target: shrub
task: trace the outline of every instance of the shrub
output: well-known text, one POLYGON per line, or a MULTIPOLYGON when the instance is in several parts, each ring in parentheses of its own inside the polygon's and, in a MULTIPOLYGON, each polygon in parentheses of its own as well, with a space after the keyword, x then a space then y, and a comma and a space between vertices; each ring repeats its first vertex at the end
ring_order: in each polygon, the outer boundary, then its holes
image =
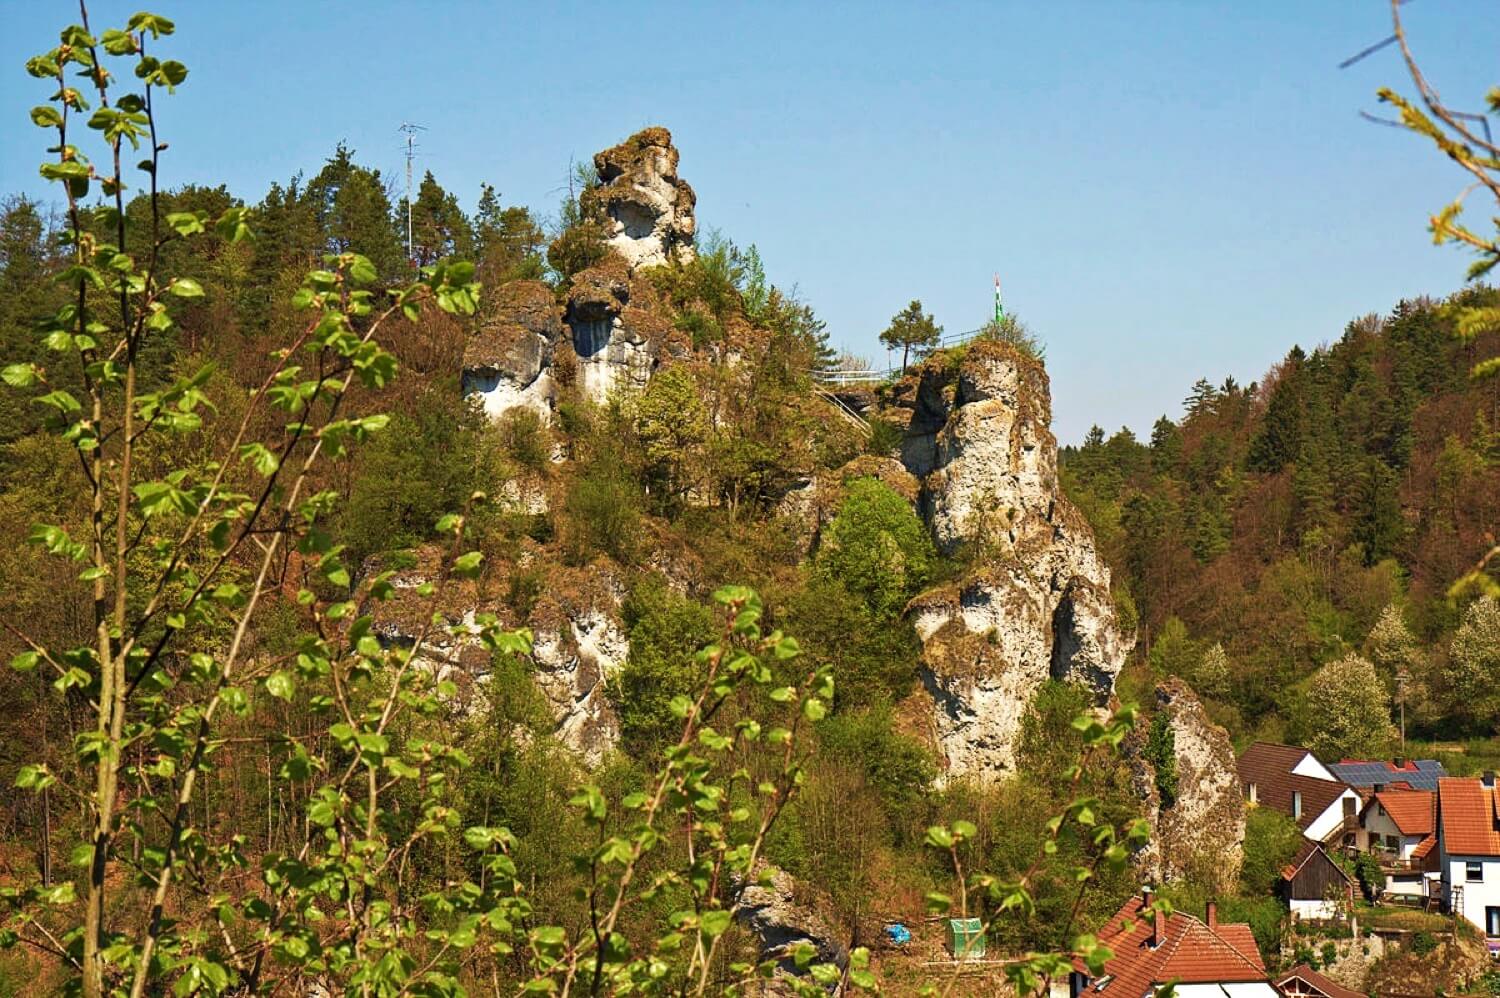
POLYGON ((889 456, 899 448, 904 438, 904 431, 894 423, 878 418, 868 420, 871 432, 866 448, 868 453, 881 456, 889 456))
POLYGON ((630 564, 636 556, 641 528, 641 494, 638 486, 617 463, 597 460, 576 480, 565 501, 566 520, 563 533, 566 559, 573 564, 586 564, 595 554, 605 554, 622 564, 630 564))
POLYGON ((618 708, 625 747, 634 754, 651 754, 681 728, 681 720, 670 710, 673 696, 690 694, 700 675, 695 651, 713 637, 714 617, 709 609, 673 592, 659 575, 647 575, 634 587, 621 608, 629 637, 630 655, 619 677, 618 708))
POLYGON ((500 421, 500 436, 507 456, 518 465, 532 471, 540 471, 548 465, 551 455, 551 449, 544 427, 538 414, 529 408, 516 407, 508 411, 500 421))
POLYGON ((1250 896, 1273 894, 1279 880, 1281 869, 1292 859, 1302 842, 1301 832, 1291 819, 1269 808, 1255 807, 1248 810, 1241 881, 1244 893, 1250 896))
POLYGON ((838 580, 851 592, 860 597, 878 618, 889 620, 899 615, 907 601, 931 579, 937 556, 925 528, 905 499, 875 478, 861 478, 849 483, 848 495, 823 533, 816 563, 822 577, 838 580))
POLYGON ((1175 751, 1175 735, 1166 713, 1157 713, 1149 730, 1143 756, 1152 764, 1155 776, 1155 785, 1159 793, 1162 807, 1169 808, 1175 803, 1178 784, 1178 775, 1175 751))
POLYGON ((1425 930, 1419 930, 1412 935, 1408 944, 1409 950, 1419 956, 1427 956, 1436 950, 1438 945, 1436 938, 1429 932, 1425 930))

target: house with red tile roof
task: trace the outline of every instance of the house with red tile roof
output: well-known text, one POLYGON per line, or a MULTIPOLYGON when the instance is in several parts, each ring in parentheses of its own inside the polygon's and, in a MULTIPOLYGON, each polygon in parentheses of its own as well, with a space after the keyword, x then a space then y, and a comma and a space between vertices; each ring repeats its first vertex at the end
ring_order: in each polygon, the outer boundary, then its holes
POLYGON ((1492 772, 1481 778, 1447 778, 1439 781, 1436 814, 1436 848, 1444 910, 1462 916, 1485 933, 1493 952, 1500 951, 1500 798, 1492 772))
POLYGON ((1364 849, 1378 856, 1386 877, 1385 892, 1422 899, 1429 896, 1428 882, 1437 880, 1437 864, 1427 862, 1435 844, 1437 791, 1407 790, 1379 790, 1371 796, 1360 815, 1364 849), (1427 869, 1430 864, 1430 878, 1427 869))
POLYGON ((1306 964, 1302 964, 1276 977, 1274 984, 1285 998, 1369 998, 1366 994, 1345 987, 1313 970, 1306 964))
POLYGON ((1278 998, 1248 925, 1218 923, 1215 903, 1209 903, 1203 920, 1177 910, 1170 915, 1149 911, 1152 901, 1149 890, 1127 901, 1096 935, 1114 953, 1098 976, 1092 976, 1083 964, 1076 964, 1070 979, 1070 998, 1146 998, 1171 983, 1180 998, 1278 998))
POLYGON ((1243 794, 1248 804, 1270 807, 1292 818, 1308 839, 1337 847, 1353 847, 1358 845, 1360 798, 1359 793, 1340 780, 1309 751, 1303 748, 1257 741, 1237 759, 1237 768, 1243 794))

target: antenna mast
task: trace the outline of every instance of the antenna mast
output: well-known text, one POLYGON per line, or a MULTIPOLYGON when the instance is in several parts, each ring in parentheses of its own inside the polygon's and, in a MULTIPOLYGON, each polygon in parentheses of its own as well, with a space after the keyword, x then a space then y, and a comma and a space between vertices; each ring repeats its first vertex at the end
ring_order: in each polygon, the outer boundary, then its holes
POLYGON ((403 122, 398 130, 406 135, 406 187, 407 231, 406 243, 408 260, 415 267, 415 259, 413 245, 413 165, 415 145, 414 141, 417 130, 425 130, 425 127, 409 122, 403 122))

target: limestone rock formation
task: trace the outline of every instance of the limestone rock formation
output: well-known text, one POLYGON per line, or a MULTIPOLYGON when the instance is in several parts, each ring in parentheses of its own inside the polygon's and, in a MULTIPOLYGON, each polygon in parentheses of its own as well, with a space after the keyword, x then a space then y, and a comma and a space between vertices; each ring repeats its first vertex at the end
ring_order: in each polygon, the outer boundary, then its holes
POLYGON ((692 259, 693 253, 695 192, 677 173, 679 155, 667 128, 650 126, 611 148, 597 153, 593 160, 602 185, 589 193, 606 218, 608 244, 627 262, 631 269, 692 259))
POLYGON ((549 287, 541 281, 520 281, 504 283, 495 293, 498 302, 487 320, 465 346, 462 376, 463 394, 478 399, 491 417, 498 417, 514 407, 529 408, 544 417, 549 417, 555 388, 550 372, 555 347, 563 332, 562 314, 549 287))
POLYGON ((1160 882, 1187 880, 1220 895, 1235 891, 1243 859, 1245 816, 1234 751, 1227 731, 1211 721, 1189 685, 1177 677, 1155 687, 1156 709, 1171 731, 1176 774, 1175 799, 1165 804, 1158 789, 1157 772, 1143 754, 1147 736, 1143 729, 1132 733, 1125 746, 1138 796, 1143 800, 1143 814, 1153 827, 1150 842, 1135 861, 1145 877, 1160 882))
POLYGON ((608 695, 607 684, 625 664, 630 646, 618 615, 624 588, 610 575, 588 570, 584 574, 568 573, 568 580, 554 579, 528 619, 534 631, 533 659, 537 667, 536 681, 549 703, 557 725, 553 734, 592 766, 619 742, 619 721, 608 695))
POLYGON ((587 398, 601 403, 618 390, 644 389, 668 341, 679 335, 654 307, 648 282, 632 278, 625 260, 612 255, 599 264, 573 276, 570 286, 565 316, 571 334, 578 386, 587 398))
MULTIPOLYGON (((461 707, 475 702, 475 684, 483 682, 491 671, 491 656, 478 636, 477 617, 491 612, 507 626, 529 626, 533 633, 534 681, 549 706, 554 723, 550 733, 588 764, 596 763, 619 742, 619 724, 606 687, 628 658, 629 644, 618 614, 624 588, 612 574, 598 569, 546 568, 540 595, 524 620, 515 620, 510 608, 485 595, 474 581, 451 579, 438 604, 418 595, 418 586, 438 578, 442 553, 434 546, 417 550, 414 564, 397 570, 391 581, 395 594, 390 601, 371 602, 362 609, 374 616, 373 632, 383 644, 411 646, 426 632, 416 664, 456 683, 461 707), (434 609, 447 626, 428 627, 434 609)), ((360 576, 364 579, 388 567, 385 556, 367 559, 360 576)))
POLYGON ((923 682, 933 701, 932 731, 946 761, 946 775, 988 777, 1013 768, 1021 720, 1035 692, 1049 677, 1079 683, 1091 690, 1098 704, 1105 704, 1134 638, 1121 633, 1110 594, 1110 574, 1097 553, 1088 523, 1059 491, 1056 443, 1051 433, 1049 384, 1041 364, 1002 342, 975 341, 956 365, 942 353, 923 365, 906 397, 911 408, 901 461, 922 482, 919 506, 940 548, 950 553, 965 547, 980 566, 963 579, 917 598, 909 612, 924 646, 923 682))
POLYGON ((761 960, 777 960, 779 971, 790 974, 799 973, 790 955, 804 943, 812 945, 816 952, 814 962, 835 964, 841 967, 847 963, 848 954, 831 925, 812 906, 797 900, 795 880, 783 870, 773 870, 766 884, 754 883, 742 887, 733 910, 736 920, 759 938, 761 960))

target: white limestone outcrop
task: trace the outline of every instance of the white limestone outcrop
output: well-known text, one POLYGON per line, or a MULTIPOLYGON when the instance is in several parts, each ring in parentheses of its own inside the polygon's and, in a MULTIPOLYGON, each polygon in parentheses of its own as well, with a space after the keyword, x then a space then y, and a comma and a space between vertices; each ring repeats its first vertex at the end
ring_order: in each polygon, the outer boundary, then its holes
POLYGON ((1121 632, 1110 594, 1110 572, 1098 556, 1088 523, 1059 491, 1056 442, 1051 433, 1049 385, 1041 364, 1003 343, 978 340, 968 346, 960 363, 940 353, 920 369, 911 418, 902 447, 902 462, 922 483, 919 505, 939 547, 950 554, 966 549, 977 567, 961 580, 917 597, 909 613, 923 643, 922 681, 932 701, 932 729, 949 777, 991 778, 1013 769, 1022 720, 1036 691, 1050 677, 1083 685, 1103 707, 1134 639, 1121 632))

